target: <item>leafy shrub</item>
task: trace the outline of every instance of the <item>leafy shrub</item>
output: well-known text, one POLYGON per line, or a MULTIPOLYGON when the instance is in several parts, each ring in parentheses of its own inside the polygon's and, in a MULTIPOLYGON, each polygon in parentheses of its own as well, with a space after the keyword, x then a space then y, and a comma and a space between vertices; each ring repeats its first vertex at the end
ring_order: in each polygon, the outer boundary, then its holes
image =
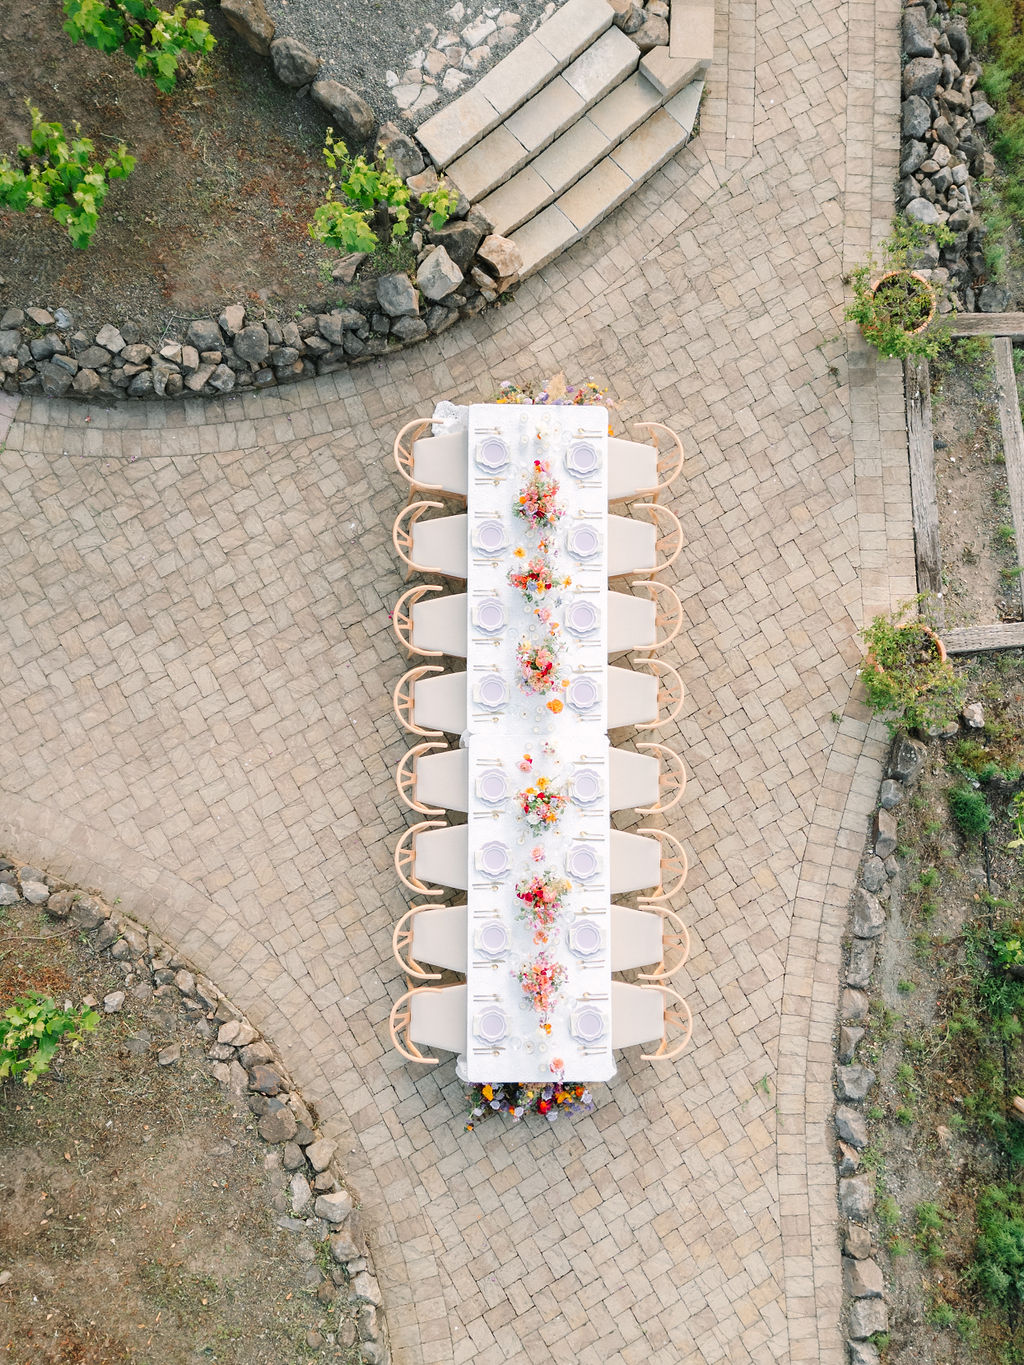
POLYGON ((846 310, 846 318, 859 324, 866 340, 884 356, 901 358, 919 354, 934 360, 949 337, 944 333, 932 332, 925 324, 929 322, 936 303, 934 286, 913 274, 910 261, 930 235, 942 246, 952 241, 952 234, 943 224, 931 229, 897 219, 883 249, 881 264, 872 257, 851 272, 849 279, 855 302, 846 310))
MULTIPOLYGON (((322 154, 330 170, 339 174, 340 181, 329 180, 324 204, 318 206, 308 230, 311 237, 344 252, 372 252, 379 246, 407 236, 410 230, 410 189, 397 174, 392 160, 377 152, 371 162, 363 155, 351 157, 344 141, 334 139, 332 128, 328 128, 322 154), (343 198, 334 198, 339 189, 343 198)), ((457 193, 442 181, 435 189, 420 194, 419 201, 430 213, 430 226, 436 230, 446 222, 457 199, 457 193)))
POLYGON ((171 11, 165 11, 145 0, 62 0, 67 19, 63 27, 73 41, 84 41, 86 45, 108 53, 123 50, 133 61, 136 73, 144 77, 152 77, 159 90, 168 94, 175 89, 181 53, 209 53, 217 43, 201 13, 190 15, 186 4, 179 4, 171 11))
POLYGON ((878 615, 861 633, 870 651, 862 671, 869 707, 885 719, 891 732, 902 728, 941 729, 956 717, 963 702, 964 686, 948 661, 940 658, 934 636, 923 621, 907 616, 920 599, 913 599, 888 616, 878 615))
POLYGON ((108 181, 126 177, 136 164, 124 144, 102 162, 92 161, 95 149, 91 139, 79 137, 80 125, 74 124, 76 138, 69 143, 61 123, 44 123, 38 109, 29 105, 32 118, 31 145, 19 145, 15 165, 0 157, 0 206, 21 212, 33 207, 50 210, 54 219, 65 229, 74 246, 83 249, 88 246, 99 220, 99 212, 108 190, 108 181))
POLYGON ((969 837, 982 835, 990 828, 993 816, 990 805, 982 794, 969 785, 961 785, 951 790, 949 794, 950 810, 955 821, 963 833, 969 837))
POLYGON ((62 1038, 67 1038, 73 1051, 77 1048, 83 1033, 94 1030, 100 1017, 93 1009, 59 1010, 53 999, 31 991, 27 996, 19 998, 0 1018, 0 1081, 9 1077, 19 1078, 25 1086, 32 1086, 39 1075, 47 1071, 62 1038))
POLYGON ((982 1193, 977 1205, 978 1239, 971 1268, 972 1276, 983 1294, 990 1301, 1012 1311, 1024 1301, 1024 1191, 1016 1185, 1006 1184, 1001 1186, 989 1186, 982 1193))

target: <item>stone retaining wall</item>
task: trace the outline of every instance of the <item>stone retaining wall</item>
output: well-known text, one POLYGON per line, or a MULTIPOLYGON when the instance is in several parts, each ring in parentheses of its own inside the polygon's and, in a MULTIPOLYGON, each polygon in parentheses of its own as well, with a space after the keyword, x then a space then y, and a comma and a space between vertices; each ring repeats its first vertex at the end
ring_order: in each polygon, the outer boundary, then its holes
MULTIPOLYGON (((120 1012, 129 993, 144 1005, 155 999, 177 1008, 206 1045, 207 1069, 240 1111, 252 1112, 267 1150, 265 1165, 271 1180, 284 1186, 274 1198, 278 1227, 304 1237, 307 1258, 316 1259, 315 1245, 325 1243, 330 1270, 321 1283, 335 1289, 317 1293, 318 1302, 328 1309, 336 1296, 345 1296, 347 1304, 338 1321, 338 1344, 358 1348, 363 1365, 388 1365, 390 1357, 381 1296, 359 1218, 357 1197, 347 1188, 335 1157, 335 1146, 318 1131, 314 1113, 304 1104, 276 1050, 217 988, 144 927, 99 899, 37 869, 0 857, 0 907, 23 899, 44 909, 51 918, 77 929, 93 951, 106 957, 123 978, 123 986, 97 1001, 87 996, 84 1002, 108 1014, 120 1012), (353 1309, 359 1340, 344 1340, 346 1328, 350 1332, 353 1309)), ((175 1065, 180 1058, 180 1044, 172 1044, 158 1053, 159 1065, 175 1065)))

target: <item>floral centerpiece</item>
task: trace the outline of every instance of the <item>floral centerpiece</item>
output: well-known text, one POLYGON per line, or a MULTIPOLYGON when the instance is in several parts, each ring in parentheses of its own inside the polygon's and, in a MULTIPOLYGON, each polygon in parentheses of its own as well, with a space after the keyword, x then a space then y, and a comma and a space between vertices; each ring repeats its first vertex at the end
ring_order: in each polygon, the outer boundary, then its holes
POLYGON ((529 879, 518 882, 516 886, 516 896, 522 903, 518 913, 520 919, 528 921, 535 930, 534 941, 539 944, 547 941, 547 931, 553 926, 562 910, 563 897, 571 888, 571 882, 564 878, 557 877, 547 870, 529 879))
POLYGON ((520 590, 528 603, 535 606, 544 599, 545 595, 571 585, 571 577, 559 577, 550 561, 543 554, 533 555, 522 570, 511 569, 508 574, 508 581, 511 586, 520 590))
POLYGON ((516 662, 520 673, 519 684, 524 692, 545 695, 555 690, 560 684, 557 668, 560 652, 560 644, 553 631, 540 641, 522 639, 516 649, 516 662))
POLYGON ((539 527, 552 528, 562 516, 564 509, 558 500, 559 484, 550 474, 550 463, 535 458, 531 475, 520 491, 518 499, 513 506, 514 514, 527 522, 535 529, 539 527))
POLYGON ((494 400, 497 404, 573 406, 604 406, 614 409, 615 403, 607 397, 607 388, 602 388, 592 379, 588 379, 577 385, 568 386, 564 374, 560 372, 538 386, 534 381, 526 381, 521 384, 508 380, 502 381, 494 400))
MULTIPOLYGON (((473 1131, 476 1122, 494 1113, 506 1114, 516 1123, 531 1112, 546 1117, 549 1122, 555 1122, 561 1114, 592 1113, 594 1108, 593 1096, 587 1086, 558 1079, 548 1084, 513 1082, 474 1084, 466 1093, 470 1113, 465 1125, 466 1131, 473 1131)), ((551 1064, 554 1072, 560 1058, 551 1064)))
POLYGON ((557 823, 567 802, 567 798, 562 794, 551 787, 548 777, 539 777, 536 783, 518 794, 517 800, 521 812, 529 825, 542 829, 552 826, 557 823))
POLYGON ((532 962, 524 964, 517 973, 517 978, 525 994, 532 1004, 535 1011, 541 1016, 540 1027, 550 1033, 551 1025, 547 1018, 567 978, 567 973, 564 965, 549 958, 543 949, 532 962))

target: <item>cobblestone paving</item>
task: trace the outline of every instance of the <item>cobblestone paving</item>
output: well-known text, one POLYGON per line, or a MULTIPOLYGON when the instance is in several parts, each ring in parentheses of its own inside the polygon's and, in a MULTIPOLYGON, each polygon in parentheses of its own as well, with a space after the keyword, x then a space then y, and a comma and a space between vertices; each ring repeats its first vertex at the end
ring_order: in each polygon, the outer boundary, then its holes
POLYGON ((829 1116, 831 1043, 845 907, 877 784, 883 746, 853 694, 861 620, 914 589, 898 370, 880 371, 841 321, 843 271, 884 231, 895 165, 897 3, 735 3, 720 18, 731 64, 713 75, 702 137, 585 243, 528 283, 513 304, 388 362, 279 393, 191 406, 92 411, 34 400, 18 408, 1 459, 0 837, 20 854, 117 895, 219 982, 277 1042, 350 1162, 382 1277, 392 1338, 399 1363, 840 1361, 839 1280, 829 1116), (401 588, 388 535, 402 496, 387 449, 396 427, 440 397, 484 397, 499 379, 565 369, 610 379, 627 418, 663 419, 684 434, 689 458, 674 501, 689 536, 675 575, 687 622, 678 654, 689 697, 675 735, 690 770, 689 788, 673 828, 689 845, 692 872, 680 907, 695 936, 683 988, 695 1008, 694 1042, 678 1063, 655 1068, 628 1055, 592 1118, 544 1129, 486 1127, 464 1136, 453 1064, 414 1074, 389 1048, 385 1021, 402 984, 389 950, 392 925, 405 906, 391 870, 391 846, 407 820, 391 781, 405 745, 389 697, 402 669, 387 615, 401 588))

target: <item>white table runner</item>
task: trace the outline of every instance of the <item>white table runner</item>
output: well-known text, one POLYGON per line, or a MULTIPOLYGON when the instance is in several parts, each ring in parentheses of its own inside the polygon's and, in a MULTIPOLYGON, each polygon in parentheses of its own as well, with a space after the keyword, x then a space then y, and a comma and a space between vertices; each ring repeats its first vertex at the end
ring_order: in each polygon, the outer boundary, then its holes
POLYGON ((462 741, 469 749, 468 1050, 464 1071, 470 1081, 550 1081, 561 1072, 568 1080, 597 1081, 611 1078, 609 815, 607 713, 607 414, 604 408, 476 405, 469 412, 467 732, 462 741), (547 1002, 528 996, 519 977, 531 970, 555 976, 555 989, 547 1002), (553 501, 562 513, 553 523, 516 516, 515 506, 543 508, 553 501), (559 910, 534 914, 524 898, 532 893, 557 898, 559 910), (538 690, 525 686, 523 658, 532 653, 538 690), (539 479, 539 502, 529 488, 539 479))

